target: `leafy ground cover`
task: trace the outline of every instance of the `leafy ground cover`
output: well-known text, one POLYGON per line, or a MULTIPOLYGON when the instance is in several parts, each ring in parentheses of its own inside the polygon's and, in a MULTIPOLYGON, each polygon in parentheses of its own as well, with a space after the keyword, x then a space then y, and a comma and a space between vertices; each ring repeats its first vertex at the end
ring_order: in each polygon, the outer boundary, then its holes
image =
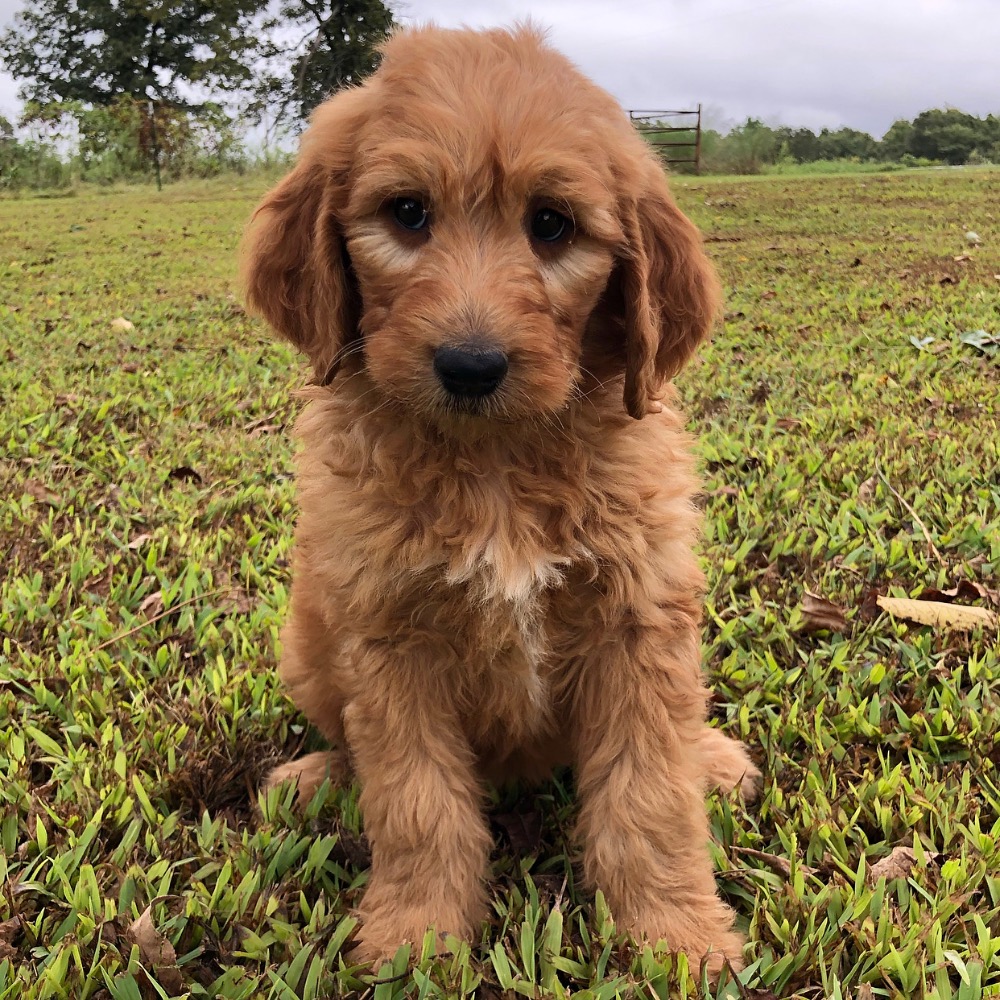
POLYGON ((375 978, 352 966, 346 948, 368 859, 354 790, 322 789, 301 818, 281 796, 259 797, 257 783, 270 763, 316 745, 275 684, 273 643, 287 597, 289 528, 295 513, 288 430, 303 368, 238 306, 234 247, 261 183, 247 180, 0 202, 0 910, 0 998, 260 998, 498 996, 806 998, 977 997, 1000 990, 1000 670, 996 627, 923 627, 883 613, 878 597, 913 597, 996 608, 1000 573, 1000 335, 1000 171, 933 171, 839 178, 677 179, 678 198, 703 229, 727 285, 726 327, 680 382, 705 465, 706 562, 711 586, 704 640, 719 725, 748 742, 766 777, 759 803, 716 797, 711 804, 719 883, 748 933, 747 971, 711 989, 687 963, 619 942, 602 901, 578 891, 573 864, 571 779, 494 797, 493 917, 476 947, 408 969, 403 954, 375 978))

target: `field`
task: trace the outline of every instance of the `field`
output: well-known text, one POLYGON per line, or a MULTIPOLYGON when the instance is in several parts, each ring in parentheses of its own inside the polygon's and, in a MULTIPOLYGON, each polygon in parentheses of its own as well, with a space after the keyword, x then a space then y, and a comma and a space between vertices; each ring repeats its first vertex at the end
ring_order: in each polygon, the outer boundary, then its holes
POLYGON ((703 648, 719 726, 747 741, 766 778, 759 802, 711 799, 718 882, 749 935, 746 972, 711 989, 695 966, 617 941, 604 904, 577 890, 573 865, 571 779, 494 796, 493 918, 480 943, 439 961, 422 954, 410 972, 403 954, 376 979, 351 965, 348 948, 368 857, 354 790, 322 789, 301 818, 280 795, 257 796, 259 778, 273 762, 318 745, 276 685, 273 645, 287 599, 289 533, 295 514, 289 430, 305 368, 242 311, 235 294, 235 245, 262 182, 239 180, 0 203, 0 998, 268 998, 497 996, 807 998, 1000 996, 1000 648, 996 630, 918 626, 882 612, 875 599, 885 595, 997 607, 1000 572, 1000 354, 988 338, 1000 336, 1000 171, 956 170, 823 178, 677 179, 678 200, 702 228, 728 288, 725 328, 678 381, 703 460, 707 520, 703 554, 710 582, 703 648))

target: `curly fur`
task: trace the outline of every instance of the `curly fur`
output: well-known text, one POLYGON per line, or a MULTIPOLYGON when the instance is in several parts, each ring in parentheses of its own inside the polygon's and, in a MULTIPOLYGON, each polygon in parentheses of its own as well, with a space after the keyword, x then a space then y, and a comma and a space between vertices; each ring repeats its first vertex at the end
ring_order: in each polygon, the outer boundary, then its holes
POLYGON ((740 960, 742 941, 714 887, 704 795, 710 784, 751 790, 757 773, 742 746, 708 727, 699 643, 702 575, 692 549, 699 530, 693 462, 669 380, 709 332, 719 305, 719 287, 696 230, 675 206, 660 166, 613 100, 527 28, 478 32, 426 28, 399 33, 386 44, 380 70, 363 86, 337 95, 315 112, 296 167, 263 201, 247 237, 244 271, 251 306, 309 357, 318 378, 297 428, 302 441, 291 607, 282 638, 281 675, 292 698, 331 743, 331 750, 280 767, 270 780, 296 779, 305 797, 325 778, 358 779, 373 863, 357 948, 364 961, 393 955, 401 941, 420 941, 427 928, 471 937, 485 915, 490 838, 483 812, 483 782, 541 778, 559 764, 573 765, 579 801, 578 833, 586 881, 604 891, 617 922, 635 936, 707 959, 713 971, 740 960), (510 358, 508 378, 477 407, 455 407, 434 376, 431 361, 435 348, 486 336, 510 358), (526 232, 526 220, 540 203, 555 205, 573 221, 573 236, 556 247, 542 246, 526 232), (429 235, 403 231, 386 208, 403 195, 418 195, 433 208, 429 235))

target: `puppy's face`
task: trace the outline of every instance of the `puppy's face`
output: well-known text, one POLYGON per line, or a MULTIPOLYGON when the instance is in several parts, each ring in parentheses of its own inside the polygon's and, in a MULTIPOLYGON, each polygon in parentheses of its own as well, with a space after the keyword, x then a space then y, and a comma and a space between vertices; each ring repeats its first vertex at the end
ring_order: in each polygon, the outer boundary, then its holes
POLYGON ((382 82, 381 111, 359 134, 358 169, 343 216, 344 235, 363 304, 360 326, 368 372, 383 392, 425 413, 475 414, 509 421, 559 411, 566 403, 579 377, 584 331, 611 274, 622 235, 610 190, 613 177, 602 147, 586 141, 602 123, 585 107, 562 120, 551 96, 536 78, 517 72, 512 80, 480 79, 471 66, 466 77, 436 93, 433 86, 407 87, 391 71, 382 82), (513 87, 518 88, 509 105, 489 95, 513 87))
POLYGON ((362 88, 339 95, 318 111, 304 141, 299 166, 260 207, 265 223, 251 232, 248 274, 250 300, 278 329, 309 353, 321 378, 330 380, 347 357, 363 366, 381 397, 442 423, 471 418, 506 423, 560 412, 586 382, 626 374, 624 404, 638 418, 661 381, 707 332, 715 306, 715 287, 695 234, 670 200, 660 169, 613 101, 529 32, 447 32, 430 29, 397 36, 388 44, 381 70, 362 88))

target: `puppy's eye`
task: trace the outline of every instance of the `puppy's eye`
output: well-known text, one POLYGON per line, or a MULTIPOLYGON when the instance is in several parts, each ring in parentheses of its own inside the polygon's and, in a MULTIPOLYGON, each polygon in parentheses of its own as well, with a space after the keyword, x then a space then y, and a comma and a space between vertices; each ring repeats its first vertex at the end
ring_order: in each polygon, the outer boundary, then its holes
POLYGON ((395 199, 392 204, 392 213, 395 220, 406 229, 414 231, 422 230, 427 226, 429 219, 428 210, 420 199, 412 196, 404 196, 395 199))
POLYGON ((570 235, 572 231, 572 223, 567 217, 551 208, 540 208, 533 214, 530 227, 532 237, 547 243, 555 243, 570 235))

